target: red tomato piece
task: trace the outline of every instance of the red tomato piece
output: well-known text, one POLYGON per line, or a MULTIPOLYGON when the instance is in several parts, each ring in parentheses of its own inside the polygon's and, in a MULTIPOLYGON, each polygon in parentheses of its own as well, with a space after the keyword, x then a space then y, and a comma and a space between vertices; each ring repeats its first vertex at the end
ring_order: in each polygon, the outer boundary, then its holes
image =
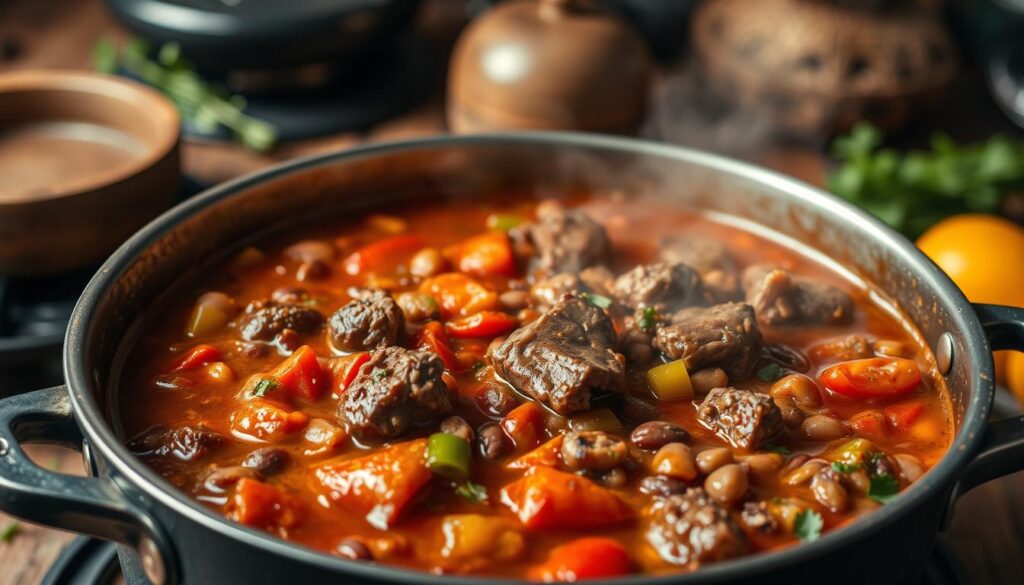
POLYGON ((517 449, 522 450, 531 449, 537 445, 542 438, 542 429, 544 425, 543 414, 540 408, 534 402, 524 402, 508 413, 502 420, 500 424, 505 433, 511 438, 517 449))
POLYGON ((318 399, 322 394, 325 387, 325 376, 314 350, 308 346, 302 346, 270 373, 289 396, 312 401, 318 399))
POLYGON ((482 311, 482 312, 447 323, 446 328, 449 335, 456 338, 492 338, 503 334, 517 327, 519 323, 516 318, 505 313, 494 311, 482 311))
POLYGON ((228 505, 227 517, 243 524, 274 532, 290 528, 298 524, 300 520, 300 507, 298 502, 278 488, 254 479, 242 478, 237 482, 233 496, 228 505))
POLYGON ((426 323, 420 331, 418 337, 417 347, 423 350, 430 351, 438 355, 441 359, 447 369, 455 372, 462 371, 459 361, 451 348, 448 336, 442 324, 436 321, 431 321, 426 323))
POLYGON ((400 515, 420 489, 430 481, 432 475, 426 464, 427 439, 417 439, 412 441, 401 443, 356 459, 341 457, 324 462, 311 468, 311 473, 330 499, 358 513, 364 514, 368 523, 381 530, 386 530, 400 515))
POLYGON ((921 373, 915 361, 903 358, 877 357, 842 362, 824 370, 821 375, 821 380, 831 392, 850 398, 862 399, 879 398, 892 398, 904 395, 914 390, 921 381, 921 373))
POLYGON ((612 491, 583 477, 542 466, 536 466, 527 471, 522 478, 506 486, 501 492, 501 500, 519 519, 526 528, 542 530, 579 529, 601 528, 617 525, 630 520, 634 517, 633 509, 612 491))
POLYGON ((911 402, 888 406, 884 410, 885 415, 894 429, 901 431, 908 430, 924 411, 924 405, 918 402, 911 402))
POLYGON ((357 275, 367 271, 379 271, 393 268, 392 264, 399 262, 406 256, 424 247, 425 243, 419 236, 406 234, 388 237, 368 244, 349 255, 343 262, 344 271, 350 275, 357 275))
POLYGON ((220 351, 214 346, 206 344, 201 344, 188 349, 175 363, 171 371, 174 372, 195 369, 220 359, 221 355, 220 351))
POLYGON ((867 410, 853 416, 849 421, 850 426, 861 436, 877 438, 886 436, 886 417, 881 411, 875 410, 867 410))
POLYGON ((342 395, 357 375, 362 365, 371 359, 369 352, 359 352, 342 357, 330 358, 327 363, 327 367, 331 372, 333 376, 334 391, 338 396, 342 395))
POLYGON ((560 452, 563 440, 563 435, 558 435, 529 452, 521 456, 507 464, 505 468, 512 469, 523 469, 538 466, 557 467, 560 461, 560 452))
POLYGON ((501 231, 494 231, 473 237, 463 243, 459 250, 457 264, 460 271, 482 276, 505 276, 510 277, 515 275, 515 258, 507 234, 501 231))
POLYGON ((573 582, 584 579, 619 577, 629 574, 632 570, 632 563, 626 550, 618 541, 603 537, 587 537, 578 539, 556 547, 550 551, 548 558, 545 562, 530 569, 528 573, 529 579, 547 583, 556 582, 573 582))

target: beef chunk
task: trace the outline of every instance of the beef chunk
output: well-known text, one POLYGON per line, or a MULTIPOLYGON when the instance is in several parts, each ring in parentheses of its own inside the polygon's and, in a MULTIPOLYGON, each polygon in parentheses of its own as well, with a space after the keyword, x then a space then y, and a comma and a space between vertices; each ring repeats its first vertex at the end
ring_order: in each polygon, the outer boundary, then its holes
POLYGON ((625 392, 625 371, 623 358, 613 350, 616 338, 611 320, 605 312, 577 297, 565 296, 546 313, 528 325, 513 332, 493 353, 493 365, 496 372, 517 389, 547 404, 558 413, 563 414, 589 409, 592 390, 599 389, 621 394, 625 392))
POLYGON ((735 447, 752 450, 781 433, 784 427, 782 413, 770 396, 751 391, 732 388, 715 388, 709 392, 697 410, 698 419, 706 426, 735 447))
POLYGON ((285 329, 290 329, 300 334, 306 334, 315 332, 320 328, 324 320, 323 315, 315 309, 307 306, 271 301, 256 301, 246 308, 247 315, 241 329, 241 336, 246 340, 254 340, 267 341, 273 339, 285 329))
POLYGON ((440 358, 433 353, 408 350, 395 346, 375 350, 368 362, 363 365, 345 393, 339 408, 339 415, 350 433, 361 439, 388 438, 399 436, 410 426, 431 422, 450 414, 452 410, 447 387, 441 377, 444 367, 440 358))
POLYGON ((728 303, 705 308, 687 308, 676 313, 671 317, 672 325, 657 328, 653 346, 673 358, 682 359, 690 372, 710 367, 719 367, 726 371, 730 379, 741 380, 748 377, 759 359, 762 346, 762 338, 752 307, 741 303, 728 303))
POLYGON ((726 246, 719 240, 694 236, 675 236, 662 240, 659 249, 659 255, 662 260, 673 264, 682 263, 692 267, 702 276, 705 290, 711 300, 718 302, 735 300, 741 295, 738 270, 726 246))
POLYGON ((224 445, 226 441, 225 436, 198 426, 186 426, 174 429, 168 429, 162 426, 154 426, 128 442, 128 446, 136 455, 147 455, 164 457, 171 456, 184 461, 190 461, 202 458, 224 445))
POLYGON ((745 536, 726 510, 717 503, 701 488, 690 488, 683 493, 657 498, 647 511, 648 525, 645 536, 648 542, 663 560, 674 565, 686 566, 695 569, 705 563, 721 561, 743 555, 750 549, 745 536))
POLYGON ((677 309, 695 305, 703 304, 703 284, 697 271, 687 265, 679 263, 658 262, 651 264, 639 265, 617 278, 613 288, 613 293, 624 305, 636 309, 652 307, 660 314, 677 309))
POLYGON ((335 347, 344 351, 362 351, 395 344, 404 325, 403 313, 390 294, 382 290, 370 290, 338 309, 329 319, 328 325, 331 341, 335 347))
POLYGON ((849 321, 853 312, 853 304, 849 295, 835 287, 813 279, 795 275, 786 270, 763 264, 749 267, 744 271, 743 280, 747 302, 754 306, 759 322, 769 325, 802 323, 821 324, 835 324, 849 321))
POLYGON ((545 201, 538 205, 536 221, 525 225, 520 229, 535 250, 535 256, 530 264, 533 269, 548 274, 570 273, 575 274, 590 266, 607 264, 610 254, 610 245, 605 229, 581 211, 574 209, 567 209, 555 201, 545 201))

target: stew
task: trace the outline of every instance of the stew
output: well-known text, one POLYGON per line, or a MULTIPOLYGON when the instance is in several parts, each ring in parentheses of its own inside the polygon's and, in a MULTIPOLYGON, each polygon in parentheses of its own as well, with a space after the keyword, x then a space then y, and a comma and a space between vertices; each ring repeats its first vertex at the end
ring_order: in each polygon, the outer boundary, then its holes
POLYGON ((943 455, 953 435, 948 396, 915 329, 865 284, 803 254, 787 240, 683 210, 665 201, 617 195, 574 194, 560 201, 510 197, 471 202, 441 200, 324 224, 263 240, 177 288, 131 344, 119 389, 119 420, 132 450, 178 488, 234 521, 345 558, 444 573, 496 575, 551 581, 696 570, 707 564, 816 539, 899 497, 943 455))

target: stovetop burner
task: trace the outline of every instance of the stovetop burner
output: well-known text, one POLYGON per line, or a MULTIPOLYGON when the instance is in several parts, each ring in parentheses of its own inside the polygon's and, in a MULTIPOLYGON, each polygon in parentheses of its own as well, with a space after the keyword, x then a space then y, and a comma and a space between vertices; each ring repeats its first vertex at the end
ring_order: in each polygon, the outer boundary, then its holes
MULTIPOLYGON (((148 585, 148 581, 143 577, 140 569, 134 567, 133 562, 126 556, 125 561, 119 564, 118 557, 118 548, 116 544, 80 536, 66 548, 42 581, 41 585, 148 585), (126 570, 122 572, 120 564, 124 564, 126 570)), ((966 578, 955 557, 941 541, 936 546, 930 559, 925 568, 925 574, 920 585, 964 585, 969 582, 966 578)))

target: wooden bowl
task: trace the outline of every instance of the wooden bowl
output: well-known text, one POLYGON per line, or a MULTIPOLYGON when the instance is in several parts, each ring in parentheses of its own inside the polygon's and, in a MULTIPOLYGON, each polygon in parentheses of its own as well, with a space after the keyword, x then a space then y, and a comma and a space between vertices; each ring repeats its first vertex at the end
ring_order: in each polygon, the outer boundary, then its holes
POLYGON ((81 72, 32 70, 0 74, 0 273, 19 275, 40 275, 84 267, 102 260, 131 234, 174 202, 180 183, 179 145, 180 121, 176 108, 158 92, 137 83, 113 77, 81 72))

